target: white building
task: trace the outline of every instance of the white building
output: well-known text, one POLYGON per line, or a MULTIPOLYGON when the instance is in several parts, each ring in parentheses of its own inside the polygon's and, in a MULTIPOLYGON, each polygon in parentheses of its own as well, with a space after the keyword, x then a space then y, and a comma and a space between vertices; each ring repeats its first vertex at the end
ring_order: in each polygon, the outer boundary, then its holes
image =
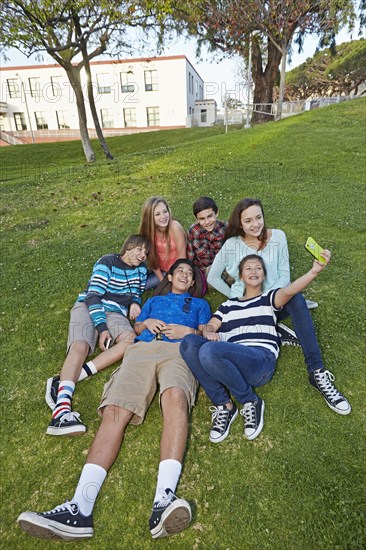
MULTIPOLYGON (((95 100, 98 113, 105 135, 113 135, 136 131, 185 127, 190 125, 190 116, 197 112, 196 101, 204 109, 204 82, 187 58, 183 55, 148 58, 91 62, 95 100)), ((26 142, 65 139, 78 137, 79 124, 74 94, 65 72, 58 64, 0 68, 0 123, 1 137, 9 142, 12 136, 26 142)), ((94 125, 87 105, 88 126, 93 137, 94 125)), ((86 72, 82 71, 81 78, 86 98, 86 72)), ((208 121, 203 115, 202 125, 207 125, 208 121)))

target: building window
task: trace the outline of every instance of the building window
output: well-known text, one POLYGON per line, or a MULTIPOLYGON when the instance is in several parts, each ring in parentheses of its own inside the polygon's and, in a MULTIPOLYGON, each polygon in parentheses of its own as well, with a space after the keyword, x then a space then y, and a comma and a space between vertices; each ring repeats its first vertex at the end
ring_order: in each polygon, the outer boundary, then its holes
POLYGON ((111 93, 111 75, 108 73, 100 73, 96 75, 97 77, 98 93, 100 94, 104 94, 111 93))
POLYGON ((120 75, 121 85, 121 89, 122 93, 133 93, 135 89, 133 79, 134 81, 134 75, 132 71, 127 71, 129 72, 121 72, 120 75))
POLYGON ((160 120, 159 107, 147 107, 147 125, 150 126, 159 126, 160 124, 160 120))
POLYGON ((201 123, 206 123, 207 121, 207 109, 201 109, 201 123))
POLYGON ((136 109, 134 108, 124 108, 123 110, 124 124, 125 127, 136 127, 136 109))
POLYGON ((145 91, 157 91, 158 89, 158 79, 157 70, 146 70, 145 72, 144 70, 145 87, 145 91))
POLYGON ((37 77, 31 77, 33 78, 29 78, 29 84, 31 96, 35 98, 39 98, 40 96, 40 79, 37 77))
POLYGON ((34 115, 35 115, 36 125, 38 130, 44 129, 48 129, 48 124, 45 117, 45 113, 43 112, 35 112, 34 115))
POLYGON ((70 125, 68 119, 68 115, 67 111, 56 111, 56 114, 58 126, 59 129, 66 129, 70 128, 70 125))
POLYGON ((14 119, 17 132, 18 131, 23 130, 27 130, 27 127, 25 119, 25 114, 22 112, 14 112, 14 119))
POLYGON ((16 79, 7 79, 7 85, 10 99, 11 98, 20 98, 21 94, 19 85, 19 81, 16 79))
POLYGON ((189 71, 188 78, 188 92, 191 93, 191 74, 189 71))
POLYGON ((51 79, 52 92, 54 97, 61 97, 62 95, 62 77, 60 76, 52 76, 51 79))
POLYGON ((114 128, 113 110, 109 109, 101 109, 100 113, 101 113, 102 128, 114 128))

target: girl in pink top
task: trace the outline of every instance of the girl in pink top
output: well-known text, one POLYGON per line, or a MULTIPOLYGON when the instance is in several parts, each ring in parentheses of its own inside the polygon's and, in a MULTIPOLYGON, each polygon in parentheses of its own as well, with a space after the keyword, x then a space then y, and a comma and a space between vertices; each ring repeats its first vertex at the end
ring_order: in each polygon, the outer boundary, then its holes
POLYGON ((139 233, 148 237, 153 244, 148 257, 148 265, 151 271, 148 277, 145 289, 148 290, 156 287, 174 262, 179 258, 186 258, 186 237, 184 229, 178 221, 172 219, 170 208, 164 197, 154 196, 145 201, 142 211, 139 233))

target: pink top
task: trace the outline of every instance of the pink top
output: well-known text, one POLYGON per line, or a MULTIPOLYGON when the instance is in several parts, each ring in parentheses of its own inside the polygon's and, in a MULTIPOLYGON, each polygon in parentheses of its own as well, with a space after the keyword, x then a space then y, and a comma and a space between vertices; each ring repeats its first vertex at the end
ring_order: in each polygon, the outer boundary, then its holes
MULTIPOLYGON (((159 268, 163 271, 168 271, 171 266, 178 259, 176 241, 170 236, 170 253, 168 257, 167 252, 167 239, 156 232, 155 237, 155 247, 158 258, 159 264, 159 268)), ((172 221, 172 224, 178 222, 172 221)))

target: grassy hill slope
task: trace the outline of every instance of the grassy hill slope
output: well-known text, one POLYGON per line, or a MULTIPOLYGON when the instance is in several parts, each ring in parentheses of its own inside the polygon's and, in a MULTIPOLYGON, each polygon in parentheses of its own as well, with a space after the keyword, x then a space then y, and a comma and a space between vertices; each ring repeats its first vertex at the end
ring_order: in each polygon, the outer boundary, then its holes
MULTIPOLYGON (((112 368, 78 385, 74 405, 89 429, 84 437, 58 440, 44 435, 50 416, 43 399, 45 380, 60 370, 65 352, 69 310, 79 291, 85 287, 94 261, 104 253, 118 251, 125 237, 137 230, 142 203, 148 196, 160 194, 167 198, 177 219, 186 227, 193 222, 192 202, 201 195, 210 195, 218 202, 221 217, 226 220, 236 202, 246 196, 258 197, 263 201, 268 226, 284 229, 288 238, 293 278, 308 269, 312 261, 302 246, 309 235, 332 250, 332 264, 305 294, 321 304, 312 314, 327 368, 335 374, 337 387, 348 396, 354 410, 348 418, 335 415, 308 383, 301 349, 282 348, 275 378, 258 392, 266 402, 265 427, 259 438, 251 443, 243 439, 241 419, 234 423, 229 438, 219 446, 208 443, 210 421, 207 397, 201 392, 192 415, 188 448, 178 494, 193 504, 192 528, 170 539, 152 543, 147 524, 154 491, 159 452, 160 415, 156 399, 142 427, 128 429, 123 450, 112 470, 95 507, 95 538, 82 544, 85 549, 205 548, 218 550, 265 549, 358 549, 366 546, 364 513, 365 337, 365 125, 366 99, 360 99, 246 130, 233 130, 224 135, 218 128, 153 132, 108 140, 116 158, 109 163, 100 156, 95 166, 84 165, 80 142, 1 148, 2 282, 1 330, 3 357, 1 372, 2 468, 2 536, 4 548, 49 549, 49 543, 25 536, 16 526, 16 516, 25 509, 46 510, 71 497, 88 449, 100 422, 95 412, 104 383, 108 380, 112 368)), ((207 295, 213 311, 223 298, 218 292, 207 295)), ((68 549, 81 546, 70 542, 68 549)))

